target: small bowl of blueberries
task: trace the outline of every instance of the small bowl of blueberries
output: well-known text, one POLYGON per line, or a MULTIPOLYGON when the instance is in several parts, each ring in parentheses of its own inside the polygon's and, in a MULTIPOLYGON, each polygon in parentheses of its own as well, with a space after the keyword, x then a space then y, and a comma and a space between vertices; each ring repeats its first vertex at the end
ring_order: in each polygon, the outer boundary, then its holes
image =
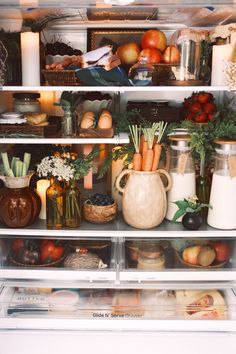
POLYGON ((83 211, 83 216, 85 220, 90 222, 92 223, 101 224, 109 222, 115 219, 117 212, 117 204, 111 196, 106 194, 96 193, 89 198, 84 202, 83 211))

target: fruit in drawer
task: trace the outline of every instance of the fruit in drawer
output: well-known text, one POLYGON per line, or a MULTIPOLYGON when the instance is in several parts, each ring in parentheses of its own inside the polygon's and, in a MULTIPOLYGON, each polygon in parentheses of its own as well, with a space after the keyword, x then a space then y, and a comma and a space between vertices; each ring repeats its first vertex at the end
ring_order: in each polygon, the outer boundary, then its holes
POLYGON ((46 241, 43 241, 40 247, 40 262, 44 264, 54 262, 61 258, 63 255, 65 251, 64 247, 59 243, 56 241, 48 240, 44 240, 46 241))
POLYGON ((129 42, 131 43, 122 44, 124 45, 119 46, 116 53, 120 60, 122 64, 124 64, 131 65, 137 62, 140 51, 139 45, 134 42, 129 42))
POLYGON ((162 31, 155 29, 150 29, 144 33, 141 40, 141 44, 143 49, 148 48, 154 48, 158 49, 163 52, 165 49, 167 44, 167 40, 165 35, 162 31))
POLYGON ((191 246, 184 249, 182 256, 182 257, 184 261, 193 265, 198 265, 198 256, 201 250, 202 246, 198 245, 194 245, 196 246, 191 246))
POLYGON ((208 246, 203 246, 200 251, 198 257, 198 264, 202 266, 206 267, 212 264, 216 258, 216 253, 214 249, 208 246))
POLYGON ((211 242, 211 247, 213 247, 216 253, 216 258, 215 260, 220 263, 220 262, 224 262, 229 259, 230 249, 229 250, 229 245, 225 242, 211 242))

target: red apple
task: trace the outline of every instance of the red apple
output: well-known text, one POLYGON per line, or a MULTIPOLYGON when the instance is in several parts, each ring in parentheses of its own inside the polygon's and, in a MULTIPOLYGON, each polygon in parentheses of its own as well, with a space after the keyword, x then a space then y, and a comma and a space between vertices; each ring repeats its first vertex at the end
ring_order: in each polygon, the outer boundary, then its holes
POLYGON ((129 65, 133 64, 137 62, 140 51, 140 49, 138 45, 134 42, 129 42, 131 43, 122 44, 124 45, 119 46, 116 53, 119 58, 120 59, 122 64, 129 64, 129 65))
POLYGON ((140 52, 139 57, 138 59, 140 60, 144 59, 146 63, 152 64, 161 63, 162 61, 162 54, 158 49, 152 48, 146 48, 148 49, 144 49, 140 52))
POLYGON ((216 256, 215 261, 220 263, 223 262, 224 262, 229 259, 230 249, 229 250, 229 245, 225 242, 211 242, 211 248, 212 246, 216 253, 216 256))
POLYGON ((167 41, 165 34, 162 31, 154 29, 150 29, 144 33, 141 40, 141 44, 143 49, 150 48, 154 48, 158 49, 163 52, 166 47, 167 41))
POLYGON ((180 61, 180 53, 177 47, 173 45, 171 46, 168 45, 165 50, 163 54, 163 62, 166 63, 178 64, 180 61))

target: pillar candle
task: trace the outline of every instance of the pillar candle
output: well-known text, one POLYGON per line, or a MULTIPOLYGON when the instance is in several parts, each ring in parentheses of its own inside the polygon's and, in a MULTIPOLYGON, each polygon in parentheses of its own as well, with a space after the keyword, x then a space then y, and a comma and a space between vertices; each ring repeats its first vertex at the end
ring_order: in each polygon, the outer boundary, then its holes
POLYGON ((22 82, 23 86, 40 86, 40 60, 39 37, 39 33, 27 32, 23 32, 21 35, 21 45, 22 67, 22 82))
POLYGON ((232 47, 229 43, 224 45, 215 45, 213 46, 212 57, 212 67, 211 82, 211 86, 225 86, 226 84, 226 80, 225 69, 232 52, 232 47))
POLYGON ((54 101, 55 103, 54 92, 52 91, 41 91, 40 94, 40 96, 41 110, 49 115, 55 115, 55 110, 54 101))
POLYGON ((118 176, 120 174, 124 167, 124 162, 126 158, 125 156, 125 158, 116 160, 117 161, 113 160, 112 162, 111 171, 111 185, 112 195, 113 199, 117 202, 119 212, 120 211, 122 210, 122 205, 121 200, 122 202, 122 196, 118 191, 115 186, 115 183, 118 176))
POLYGON ((36 186, 39 196, 40 196, 42 205, 41 206, 41 210, 39 216, 40 219, 46 219, 46 191, 47 189, 50 185, 50 181, 45 179, 40 179, 42 180, 37 181, 37 186, 36 186))
MULTIPOLYGON (((92 189, 93 187, 93 173, 91 168, 90 170, 86 176, 84 178, 84 189, 92 189)), ((86 144, 84 145, 83 146, 83 153, 85 156, 89 155, 89 154, 93 149, 93 145, 91 144, 86 144)))

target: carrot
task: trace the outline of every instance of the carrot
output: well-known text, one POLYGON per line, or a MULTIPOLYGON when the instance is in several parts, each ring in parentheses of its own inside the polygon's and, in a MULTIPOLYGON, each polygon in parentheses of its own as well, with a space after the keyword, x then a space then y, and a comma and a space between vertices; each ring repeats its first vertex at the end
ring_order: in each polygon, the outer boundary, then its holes
POLYGON ((142 155, 143 152, 143 144, 145 140, 143 133, 140 138, 140 145, 139 150, 142 155))
POLYGON ((152 169, 154 153, 152 149, 147 149, 143 157, 142 164, 142 171, 151 171, 152 169))
POLYGON ((137 171, 141 171, 142 165, 142 157, 141 153, 134 153, 133 158, 133 170, 137 171))
POLYGON ((133 169, 137 171, 140 171, 142 166, 142 156, 140 152, 140 143, 141 131, 141 127, 139 127, 136 125, 131 125, 133 126, 129 126, 129 127, 131 138, 132 139, 135 150, 135 152, 133 156, 133 169))
POLYGON ((154 171, 158 169, 159 162, 162 148, 162 145, 160 144, 155 144, 153 150, 154 150, 154 154, 152 167, 152 171, 154 171))
POLYGON ((143 158, 145 154, 148 149, 148 144, 147 140, 145 140, 143 141, 142 152, 142 153, 143 158))

